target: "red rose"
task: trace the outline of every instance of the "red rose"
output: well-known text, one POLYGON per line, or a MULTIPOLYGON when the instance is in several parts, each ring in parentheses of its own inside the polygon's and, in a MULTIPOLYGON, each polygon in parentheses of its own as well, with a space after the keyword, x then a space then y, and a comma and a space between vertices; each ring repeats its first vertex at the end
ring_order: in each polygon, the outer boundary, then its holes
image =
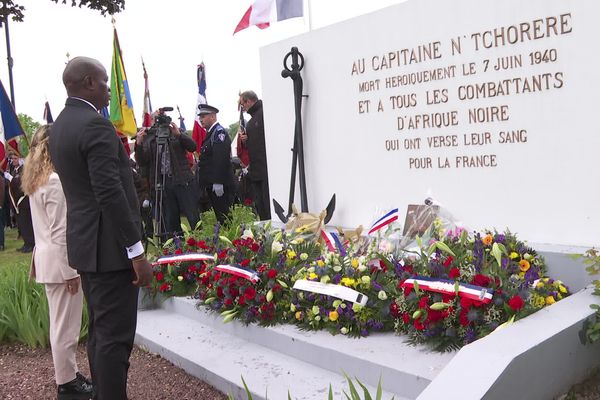
POLYGON ((268 278, 270 279, 274 279, 277 275, 277 271, 274 269, 270 269, 267 273, 268 278))
POLYGON ((390 304, 390 315, 391 313, 392 317, 397 318, 399 315, 399 310, 398 306, 395 301, 390 304))
POLYGON ((259 266, 257 270, 259 273, 263 273, 268 267, 268 265, 267 264, 263 264, 259 266))
POLYGON ((169 250, 167 248, 163 248, 162 251, 163 255, 167 255, 169 254, 169 250))
POLYGON ((279 284, 275 284, 272 289, 273 293, 276 293, 282 289, 282 286, 279 284))
POLYGON ((402 315, 402 317, 404 324, 408 325, 410 322, 410 314, 409 316, 408 312, 404 312, 402 315))
POLYGON ((428 300, 429 300, 427 296, 423 296, 419 301, 419 308, 426 308, 428 305, 428 300))
POLYGON ((171 287, 168 283, 164 283, 159 287, 159 291, 162 292, 170 291, 171 287))
POLYGON ((239 292, 237 288, 235 287, 230 287, 229 290, 230 295, 234 298, 236 298, 239 294, 239 292))
POLYGON ((174 253, 178 255, 181 255, 183 253, 181 249, 176 249, 174 253))
POLYGON ((228 298, 224 300, 224 305, 227 306, 231 306, 233 303, 232 299, 230 298, 228 298))
POLYGON ((405 266, 404 267, 404 271, 408 273, 413 274, 413 266, 411 265, 407 265, 405 266))
POLYGON ((196 246, 202 249, 208 249, 208 246, 207 246, 205 241, 203 240, 201 240, 196 243, 196 246))
POLYGON ((251 198, 245 198, 243 202, 244 204, 244 205, 248 206, 252 206, 253 203, 251 198))
POLYGON ((459 268, 455 267, 454 267, 450 269, 449 274, 449 278, 452 279, 458 278, 460 276, 460 272, 459 268))
POLYGON ((226 258, 228 250, 227 248, 218 253, 218 259, 221 259, 226 258))
POLYGON ((223 288, 219 286, 216 291, 217 297, 220 298, 224 297, 223 290, 223 288))
POLYGON ((192 266, 188 267, 188 272, 191 273, 195 273, 197 271, 197 267, 194 265, 190 265, 192 266))
POLYGON ((477 286, 488 287, 491 281, 490 277, 481 274, 477 274, 473 277, 472 284, 477 285, 477 286))
POLYGON ((522 298, 518 295, 516 295, 509 299, 508 304, 514 311, 518 311, 524 307, 525 303, 522 298))
POLYGON ((246 302, 245 297, 241 296, 236 300, 238 300, 238 304, 241 306, 245 306, 246 302))
POLYGON ((469 325, 470 322, 469 321, 467 317, 468 310, 467 309, 463 309, 460 313, 459 320, 460 324, 464 327, 469 325))
POLYGON ((444 262, 443 265, 445 267, 447 267, 451 265, 453 261, 454 260, 452 256, 448 256, 444 262))
POLYGON ((243 267, 245 267, 249 265, 250 261, 249 259, 245 259, 241 261, 240 265, 243 267))
POLYGON ((164 279, 164 275, 162 271, 158 271, 160 272, 156 273, 156 279, 158 282, 162 282, 164 279))
POLYGON ((193 238, 191 237, 187 239, 186 243, 190 246, 195 246, 196 244, 196 240, 193 238))
POLYGON ((473 304, 473 300, 470 299, 465 297, 461 297, 460 300, 460 304, 462 308, 468 310, 473 304))
POLYGON ((254 287, 250 286, 244 290, 244 296, 247 300, 251 300, 255 298, 256 294, 256 289, 255 291, 254 287))
POLYGON ((413 321, 413 324, 416 330, 420 331, 425 329, 425 325, 419 320, 421 319, 417 319, 413 321))
POLYGON ((427 320, 429 322, 434 323, 443 319, 447 317, 448 313, 445 311, 441 311, 429 309, 428 311, 427 320))
POLYGON ((411 287, 407 286, 403 288, 403 293, 405 297, 408 297, 412 289, 411 287))
POLYGON ((442 294, 442 301, 446 303, 451 303, 454 299, 457 296, 454 293, 452 294, 442 294))

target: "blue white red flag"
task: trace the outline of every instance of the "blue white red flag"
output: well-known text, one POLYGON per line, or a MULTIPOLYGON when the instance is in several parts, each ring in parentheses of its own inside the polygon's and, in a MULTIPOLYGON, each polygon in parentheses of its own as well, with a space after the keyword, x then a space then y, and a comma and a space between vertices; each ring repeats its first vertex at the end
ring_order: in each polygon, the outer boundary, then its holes
POLYGON ((264 29, 270 26, 270 22, 281 21, 292 18, 303 17, 303 0, 255 0, 248 10, 247 10, 234 30, 234 34, 242 30, 254 25, 261 29, 264 29))
POLYGON ((47 124, 49 124, 53 123, 53 118, 48 101, 45 102, 44 112, 43 117, 45 121, 46 119, 47 124))
POLYGON ((182 262, 195 261, 209 261, 214 260, 214 256, 200 253, 189 253, 187 254, 176 255, 170 256, 162 257, 158 259, 152 264, 153 266, 165 264, 169 264, 182 262))
POLYGON ((223 272, 246 279, 254 283, 258 282, 260 279, 256 272, 242 267, 236 264, 237 265, 219 265, 214 268, 215 270, 223 272))
POLYGON ((203 62, 198 65, 197 70, 198 97, 195 112, 196 118, 195 116, 194 124, 192 132, 192 137, 196 143, 197 147, 196 151, 200 156, 200 150, 204 139, 207 133, 205 129, 201 126, 200 121, 198 114, 198 105, 207 103, 206 96, 206 89, 207 87, 205 66, 203 62))
POLYGON ((414 276, 409 279, 406 279, 400 286, 404 288, 414 288, 416 284, 420 290, 452 295, 458 293, 459 296, 486 304, 492 301, 494 291, 489 288, 468 284, 455 282, 456 281, 420 276, 414 276))
POLYGON ((0 112, 1 116, 0 121, 0 167, 5 168, 7 154, 8 150, 7 146, 12 147, 18 154, 18 143, 15 141, 17 136, 24 135, 24 131, 15 112, 13 105, 8 96, 1 81, 0 82, 0 112))
POLYGON ((379 230, 397 220, 398 220, 399 216, 398 208, 395 208, 373 223, 368 233, 369 234, 373 233, 379 230))
POLYGON ((345 249, 339 237, 336 233, 332 232, 328 232, 324 230, 321 230, 321 236, 328 248, 331 252, 335 252, 340 251, 338 252, 343 256, 347 255, 345 249))

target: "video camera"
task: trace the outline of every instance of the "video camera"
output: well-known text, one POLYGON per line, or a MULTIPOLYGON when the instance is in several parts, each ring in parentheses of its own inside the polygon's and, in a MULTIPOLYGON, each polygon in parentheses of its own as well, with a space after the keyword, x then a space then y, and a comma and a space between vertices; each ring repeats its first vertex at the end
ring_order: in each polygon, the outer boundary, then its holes
POLYGON ((173 111, 173 107, 163 107, 158 109, 159 113, 155 116, 154 123, 148 130, 148 134, 155 134, 157 139, 168 139, 170 135, 170 125, 172 120, 165 112, 173 111))

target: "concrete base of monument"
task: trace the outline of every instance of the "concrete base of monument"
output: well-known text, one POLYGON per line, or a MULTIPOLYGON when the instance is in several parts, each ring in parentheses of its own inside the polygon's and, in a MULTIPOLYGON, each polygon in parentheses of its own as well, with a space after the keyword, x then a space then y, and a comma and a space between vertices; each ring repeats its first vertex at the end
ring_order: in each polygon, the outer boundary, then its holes
POLYGON ((237 399, 246 399, 241 377, 245 379, 255 399, 285 399, 289 390, 294 399, 325 400, 330 383, 336 398, 341 398, 341 390, 348 390, 342 371, 366 384, 373 395, 380 377, 384 391, 384 398, 430 400, 443 398, 486 399, 550 399, 566 392, 570 386, 584 379, 592 370, 600 365, 600 343, 584 347, 579 341, 578 334, 585 320, 594 314, 588 305, 598 300, 589 287, 563 300, 453 353, 432 353, 425 348, 406 345, 401 338, 393 334, 376 334, 364 339, 353 339, 324 332, 303 332, 292 326, 261 327, 233 322, 224 325, 220 316, 203 309, 197 309, 195 299, 172 298, 139 312, 136 343, 158 354, 237 399))
POLYGON ((220 316, 203 309, 197 309, 195 300, 180 298, 172 298, 161 303, 158 308, 139 311, 136 343, 158 354, 227 394, 233 394, 235 399, 246 399, 241 377, 246 381, 254 399, 287 399, 288 390, 293 399, 326 400, 330 383, 336 399, 343 398, 342 390, 349 391, 343 372, 367 385, 374 397, 379 379, 382 383, 384 400, 391 399, 394 395, 396 400, 415 399, 453 358, 456 353, 433 353, 422 347, 414 347, 404 344, 402 338, 391 333, 377 334, 361 339, 348 338, 341 335, 334 336, 326 332, 303 332, 292 326, 278 326, 265 328, 254 325, 246 326, 235 321, 224 325, 220 316))

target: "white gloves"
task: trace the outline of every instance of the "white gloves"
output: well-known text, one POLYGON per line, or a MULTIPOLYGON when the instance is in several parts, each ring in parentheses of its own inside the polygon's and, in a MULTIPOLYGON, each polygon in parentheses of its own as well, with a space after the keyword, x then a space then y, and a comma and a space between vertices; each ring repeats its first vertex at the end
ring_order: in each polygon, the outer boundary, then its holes
POLYGON ((151 207, 150 206, 150 201, 147 199, 145 199, 142 204, 142 207, 145 208, 151 207))
POLYGON ((224 192, 224 188, 223 184, 220 184, 214 183, 212 187, 213 192, 215 193, 217 197, 219 197, 223 196, 224 192))
POLYGON ((241 171, 242 171, 242 175, 245 176, 248 172, 248 167, 243 167, 241 171))

